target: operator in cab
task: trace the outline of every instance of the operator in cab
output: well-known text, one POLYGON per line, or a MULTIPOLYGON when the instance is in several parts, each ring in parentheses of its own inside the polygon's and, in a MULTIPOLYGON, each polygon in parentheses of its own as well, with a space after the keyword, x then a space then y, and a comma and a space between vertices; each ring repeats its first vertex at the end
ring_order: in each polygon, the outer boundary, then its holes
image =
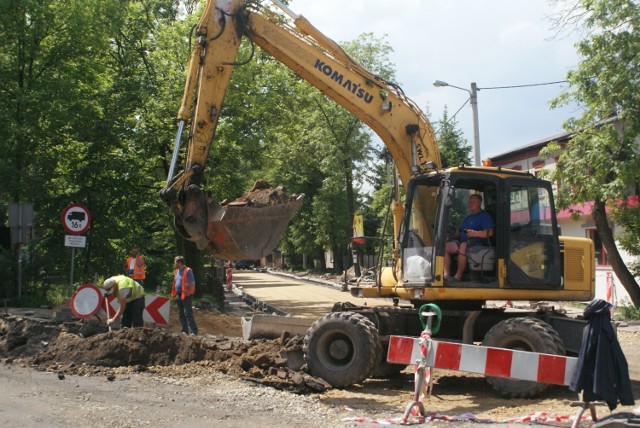
POLYGON ((461 281, 463 275, 467 266, 467 251, 470 243, 474 245, 489 245, 489 238, 494 234, 494 222, 490 214, 482 209, 482 196, 478 194, 469 195, 468 206, 471 213, 465 218, 461 226, 452 237, 455 241, 450 241, 446 243, 444 262, 444 279, 450 283, 461 281), (452 255, 458 254, 458 261, 457 270, 454 276, 450 278, 451 263, 452 255))

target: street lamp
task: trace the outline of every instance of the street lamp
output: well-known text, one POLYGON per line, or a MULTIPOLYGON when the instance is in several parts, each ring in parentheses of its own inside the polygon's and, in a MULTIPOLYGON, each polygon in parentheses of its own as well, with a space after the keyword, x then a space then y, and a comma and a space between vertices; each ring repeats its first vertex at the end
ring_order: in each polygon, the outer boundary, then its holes
POLYGON ((480 166, 480 154, 479 131, 477 97, 478 88, 475 82, 471 83, 471 90, 449 84, 446 82, 437 80, 432 84, 437 87, 446 87, 448 86, 468 92, 470 96, 470 103, 472 108, 473 120, 473 138, 474 166, 480 166))

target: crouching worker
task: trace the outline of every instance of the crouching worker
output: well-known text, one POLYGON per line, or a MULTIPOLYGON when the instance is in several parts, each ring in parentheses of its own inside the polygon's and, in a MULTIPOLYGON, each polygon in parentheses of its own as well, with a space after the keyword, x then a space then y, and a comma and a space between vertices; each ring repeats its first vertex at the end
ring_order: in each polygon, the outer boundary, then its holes
POLYGON ((177 305, 182 331, 186 334, 197 335, 198 331, 192 308, 192 301, 196 286, 195 279, 192 269, 186 266, 185 258, 182 256, 176 256, 174 260, 175 269, 171 293, 174 298, 177 305))
POLYGON ((122 316, 121 327, 143 327, 143 314, 145 306, 144 291, 143 286, 128 276, 123 275, 119 275, 106 279, 103 286, 106 291, 106 296, 112 295, 115 296, 119 304, 119 308, 115 315, 107 320, 108 325, 114 324, 122 316))

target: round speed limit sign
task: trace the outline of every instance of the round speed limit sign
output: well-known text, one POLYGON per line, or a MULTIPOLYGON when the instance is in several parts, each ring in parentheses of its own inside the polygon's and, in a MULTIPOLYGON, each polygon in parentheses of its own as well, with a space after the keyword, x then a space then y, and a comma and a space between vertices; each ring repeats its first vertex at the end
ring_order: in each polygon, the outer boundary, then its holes
POLYGON ((88 209, 84 206, 80 204, 73 204, 66 207, 62 214, 62 223, 65 230, 71 234, 82 234, 89 228, 91 221, 91 217, 88 209))

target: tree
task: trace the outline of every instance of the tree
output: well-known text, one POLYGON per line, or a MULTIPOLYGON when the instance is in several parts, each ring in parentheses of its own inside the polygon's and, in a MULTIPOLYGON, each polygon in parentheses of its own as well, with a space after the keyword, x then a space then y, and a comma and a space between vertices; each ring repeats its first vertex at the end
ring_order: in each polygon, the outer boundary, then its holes
MULTIPOLYGON (((324 120, 324 128, 327 132, 327 138, 322 148, 323 162, 327 176, 334 175, 334 180, 326 180, 326 189, 332 197, 325 196, 330 205, 332 211, 342 210, 343 203, 346 210, 344 217, 334 218, 321 229, 329 233, 330 240, 335 259, 341 260, 352 235, 352 227, 354 216, 361 202, 356 189, 357 185, 372 180, 366 172, 376 169, 370 167, 374 161, 373 155, 375 151, 371 131, 357 118, 330 99, 324 96, 317 98, 316 103, 324 120), (337 190, 344 191, 344 196, 338 195, 337 190), (337 180, 341 182, 342 186, 335 186, 337 180)), ((393 50, 385 40, 370 33, 363 33, 356 40, 342 44, 345 51, 372 73, 390 81, 394 78, 395 69, 388 57, 393 50)), ((318 211, 327 212, 327 208, 318 207, 318 211)), ((330 220, 325 217, 323 221, 330 220)))
POLYGON ((441 120, 436 123, 437 131, 438 143, 440 150, 441 159, 443 168, 447 168, 457 166, 463 164, 467 165, 471 164, 471 154, 472 148, 464 138, 462 130, 458 128, 458 124, 455 116, 450 118, 447 107, 445 106, 441 120))
POLYGON ((544 153, 558 156, 557 166, 551 178, 561 183, 558 192, 558 206, 565 209, 571 204, 593 201, 592 215, 612 267, 636 307, 640 305, 640 289, 636 280, 623 261, 607 218, 607 208, 623 231, 620 242, 628 251, 638 255, 639 249, 640 224, 636 207, 632 211, 625 203, 630 194, 636 194, 640 180, 640 159, 637 153, 637 139, 640 134, 640 58, 637 54, 640 50, 640 5, 634 0, 580 0, 567 9, 556 23, 560 28, 575 27, 583 29, 587 36, 575 46, 582 58, 578 67, 566 74, 571 88, 553 101, 552 107, 575 102, 585 109, 580 116, 566 121, 565 128, 575 134, 563 150, 556 144, 549 146, 544 153))
MULTIPOLYGON (((0 6, 0 39, 3 49, 0 53, 0 90, 5 96, 0 108, 0 116, 7 125, 0 130, 0 146, 5 154, 0 161, 0 176, 6 185, 0 199, 3 205, 8 201, 33 201, 36 212, 36 236, 26 248, 25 278, 30 284, 30 295, 45 294, 52 284, 63 282, 68 272, 70 250, 63 248, 64 232, 60 224, 60 213, 71 202, 86 204, 92 214, 92 225, 87 234, 87 248, 78 252, 75 278, 77 282, 89 282, 119 272, 129 246, 136 245, 142 248, 152 271, 158 268, 158 275, 152 275, 151 285, 156 285, 163 275, 163 263, 154 263, 154 258, 165 259, 165 254, 147 254, 147 249, 175 252, 163 233, 169 218, 158 196, 161 177, 157 141, 173 140, 169 134, 177 106, 172 105, 172 113, 164 116, 165 123, 153 123, 151 111, 165 108, 160 102, 164 87, 175 87, 178 98, 182 88, 164 85, 178 67, 169 61, 176 55, 167 55, 172 44, 163 45, 162 35, 174 26, 183 2, 175 0, 129 1, 110 0, 36 1, 4 1, 0 6), (158 49, 166 53, 153 58, 158 49)), ((9 278, 5 277, 5 295, 12 295, 9 278)), ((186 40, 184 36, 170 40, 186 40)))

